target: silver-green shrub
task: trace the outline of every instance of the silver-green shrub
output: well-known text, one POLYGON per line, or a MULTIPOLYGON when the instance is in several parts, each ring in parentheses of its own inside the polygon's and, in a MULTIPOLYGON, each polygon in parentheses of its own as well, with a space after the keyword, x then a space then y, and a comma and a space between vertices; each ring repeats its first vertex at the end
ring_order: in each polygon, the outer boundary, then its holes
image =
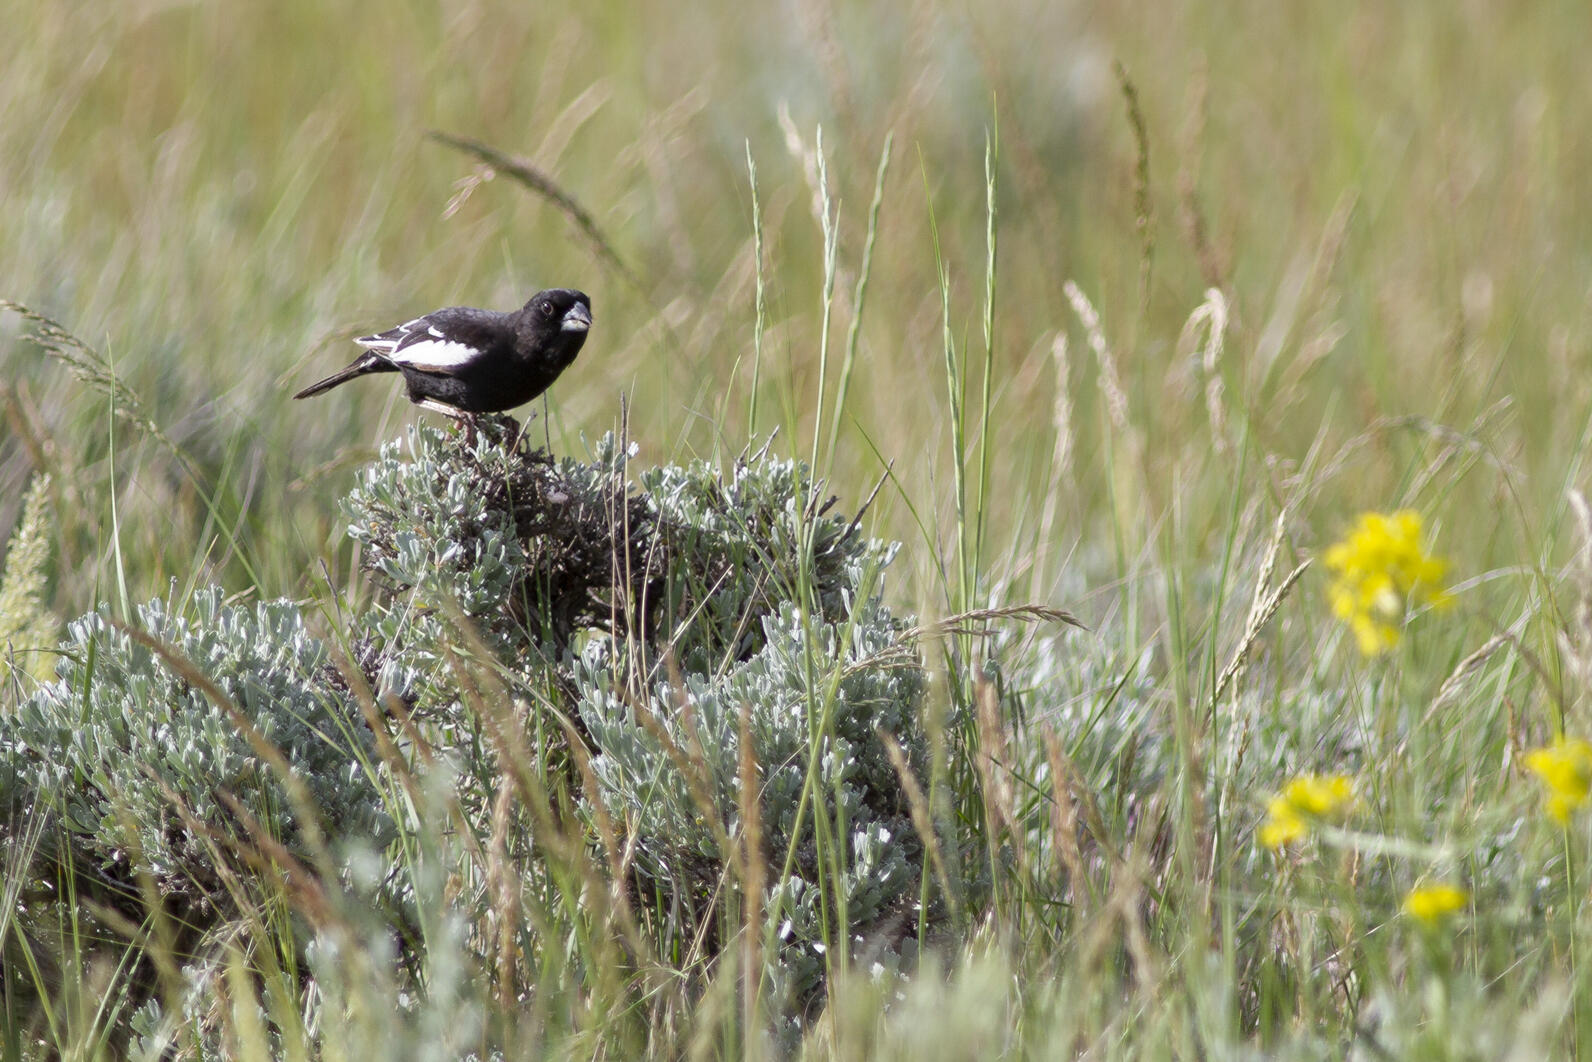
MULTIPOLYGON (((471 831, 495 832, 525 889, 546 886, 532 813, 491 818, 506 777, 504 721, 518 720, 556 812, 599 853, 608 822, 628 853, 622 885, 662 956, 707 973, 742 931, 761 935, 769 997, 811 1004, 840 953, 887 963, 919 922, 923 848, 888 748, 893 741, 919 779, 928 777, 919 709, 926 679, 908 626, 884 605, 882 577, 894 550, 860 536, 858 521, 835 513, 804 465, 757 452, 722 468, 704 461, 628 474, 632 451, 610 436, 586 463, 518 446, 510 422, 486 419, 473 439, 421 425, 364 470, 348 501, 352 532, 378 589, 338 633, 384 709, 401 717, 390 731, 399 753, 440 753, 451 767, 449 793, 471 831), (761 844, 747 876, 748 791, 755 794, 761 844), (743 926, 747 887, 756 881, 761 921, 743 926), (566 719, 586 749, 568 748, 566 719)), ((379 757, 346 677, 291 602, 228 607, 213 587, 178 609, 156 600, 129 622, 183 662, 174 663, 98 613, 72 623, 55 682, 40 689, 0 726, 0 802, 62 824, 79 874, 108 876, 139 914, 132 869, 149 869, 170 905, 200 934, 231 914, 228 885, 250 877, 265 838, 300 858, 316 856, 304 810, 327 839, 358 837, 376 862, 410 805, 383 801, 385 771, 411 768, 379 757), (250 736, 270 743, 304 791, 292 789, 250 736)), ((414 927, 426 912, 406 874, 430 862, 411 858, 368 874, 406 963, 424 964, 414 927)), ((457 896, 464 927, 487 925, 484 891, 457 896)), ((333 893, 349 889, 348 868, 333 860, 333 893)))
POLYGON ((599 753, 592 765, 598 786, 586 808, 597 802, 626 825, 636 844, 636 872, 656 889, 686 907, 689 928, 720 914, 712 909, 733 853, 722 851, 720 837, 741 838, 748 810, 742 806, 742 705, 750 709, 745 733, 750 739, 768 885, 762 904, 778 924, 775 980, 799 998, 819 987, 834 934, 825 932, 825 905, 844 904, 850 927, 865 947, 889 951, 902 930, 912 925, 923 851, 879 731, 896 736, 920 771, 924 752, 916 715, 924 677, 916 662, 899 658, 899 626, 878 600, 871 598, 840 623, 818 623, 810 632, 791 602, 760 622, 761 650, 718 673, 689 672, 658 680, 642 699, 627 690, 607 644, 593 643, 578 672, 579 709, 599 753), (813 815, 837 833, 833 863, 822 868, 813 815), (797 811, 811 771, 812 800, 802 816, 797 811), (831 701, 823 691, 832 676, 837 679, 831 701))
MULTIPOLYGON (((884 951, 916 923, 922 849, 880 731, 891 735, 921 778, 926 758, 918 713, 925 680, 916 648, 881 599, 881 576, 894 551, 860 538, 857 521, 833 513, 804 465, 758 452, 722 468, 704 461, 626 474, 631 452, 612 437, 601 440, 589 464, 518 449, 501 423, 487 420, 473 443, 425 426, 385 449, 349 500, 352 530, 385 592, 363 624, 361 655, 374 682, 403 699, 462 755, 483 746, 469 703, 486 687, 460 683, 461 620, 490 655, 497 687, 570 718, 590 746, 592 789, 570 781, 574 802, 597 834, 597 818, 610 817, 634 852, 628 887, 646 906, 661 901, 675 914, 654 923, 662 951, 723 947, 723 928, 739 924, 738 850, 743 825, 741 711, 748 706, 766 872, 763 906, 777 929, 769 953, 775 985, 805 999, 821 986, 825 953, 847 932, 884 951)), ((461 777, 489 783, 496 762, 463 762, 461 777)), ((484 808, 491 791, 483 786, 466 804, 484 808)))
MULTIPOLYGON (((138 866, 150 872, 165 894, 200 892, 212 898, 222 890, 215 859, 233 842, 253 848, 248 829, 259 828, 293 852, 305 856, 306 826, 278 771, 261 757, 236 720, 157 654, 114 626, 102 612, 71 623, 54 680, 23 702, 0 729, 0 780, 6 803, 59 816, 81 857, 107 868, 138 866), (223 795, 232 797, 256 822, 256 828, 241 822, 223 795)), ((308 632, 297 605, 281 600, 248 607, 224 605, 219 587, 199 591, 181 614, 159 599, 137 609, 136 625, 188 661, 227 695, 263 739, 279 750, 292 774, 306 787, 317 831, 324 836, 386 837, 392 827, 372 775, 372 743, 357 706, 333 689, 326 647, 308 632)))
POLYGON ((652 519, 644 503, 624 485, 624 455, 607 439, 589 464, 515 447, 500 422, 487 420, 473 445, 426 425, 412 429, 405 440, 386 444, 346 501, 351 535, 364 546, 363 564, 376 575, 385 592, 360 621, 361 656, 377 687, 431 713, 457 710, 457 682, 446 656, 458 647, 456 619, 462 619, 510 675, 533 676, 539 689, 579 631, 606 626, 625 598, 641 599, 653 559, 644 550, 652 519), (629 592, 615 591, 615 575, 630 577, 629 592))

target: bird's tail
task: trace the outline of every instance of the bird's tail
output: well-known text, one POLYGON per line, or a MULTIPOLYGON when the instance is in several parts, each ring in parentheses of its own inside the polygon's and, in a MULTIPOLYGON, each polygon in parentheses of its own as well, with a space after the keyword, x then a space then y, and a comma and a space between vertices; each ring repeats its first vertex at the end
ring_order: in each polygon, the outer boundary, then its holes
POLYGON ((320 394, 356 377, 375 372, 385 372, 396 371, 396 367, 390 360, 373 353, 367 353, 346 368, 307 387, 294 395, 293 399, 303 399, 320 394))

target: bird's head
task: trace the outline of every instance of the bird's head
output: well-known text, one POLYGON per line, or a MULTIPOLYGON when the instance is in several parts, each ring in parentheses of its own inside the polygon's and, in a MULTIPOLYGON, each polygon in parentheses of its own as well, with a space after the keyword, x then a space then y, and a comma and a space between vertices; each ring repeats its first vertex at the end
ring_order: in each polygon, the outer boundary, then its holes
POLYGON ((572 358, 580 349, 592 324, 591 301, 585 293, 572 289, 548 289, 535 294, 522 309, 521 328, 531 332, 548 347, 560 350, 566 358, 572 358))

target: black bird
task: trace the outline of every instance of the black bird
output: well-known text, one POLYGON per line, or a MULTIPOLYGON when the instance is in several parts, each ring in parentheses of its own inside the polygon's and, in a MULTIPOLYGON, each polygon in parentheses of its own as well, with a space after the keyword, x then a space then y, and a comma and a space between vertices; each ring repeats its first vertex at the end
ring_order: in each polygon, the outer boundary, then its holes
POLYGON ((503 312, 465 307, 447 307, 376 334, 355 340, 368 351, 346 368, 296 393, 295 400, 320 394, 358 376, 374 373, 402 372, 411 402, 472 424, 476 414, 507 411, 541 395, 575 358, 583 345, 592 322, 589 296, 574 289, 548 289, 535 294, 519 311, 503 312))

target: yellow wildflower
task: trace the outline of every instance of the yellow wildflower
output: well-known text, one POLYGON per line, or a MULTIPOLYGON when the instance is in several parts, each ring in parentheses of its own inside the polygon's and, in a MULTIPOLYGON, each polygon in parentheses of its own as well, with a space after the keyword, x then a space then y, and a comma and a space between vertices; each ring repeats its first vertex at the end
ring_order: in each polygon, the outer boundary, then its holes
POLYGON ((1524 758, 1525 766, 1545 784, 1544 809, 1552 818, 1566 824, 1574 811, 1587 803, 1592 794, 1592 741, 1560 737, 1548 746, 1528 751, 1524 758))
POLYGON ((1280 849, 1297 840, 1303 838, 1307 831, 1305 821, 1291 810, 1282 796, 1272 798, 1268 805, 1268 817, 1259 830, 1259 841, 1266 847, 1280 849))
POLYGON ((1268 848, 1281 848, 1304 837, 1313 823, 1342 820, 1351 808, 1354 800, 1354 783, 1349 776, 1304 775, 1293 780, 1268 802, 1267 818, 1259 830, 1259 841, 1268 848))
POLYGON ((1380 654, 1398 644, 1405 615, 1411 604, 1443 605, 1450 599, 1441 586, 1447 563, 1425 551, 1421 543, 1422 519, 1417 512, 1406 510, 1391 514, 1368 512, 1361 515, 1348 537, 1326 550, 1325 564, 1333 576, 1328 595, 1334 615, 1348 624, 1362 653, 1368 656, 1380 654))
POLYGON ((1403 905, 1403 911, 1427 927, 1434 927, 1465 907, 1471 896, 1466 890, 1448 883, 1436 883, 1415 888, 1407 895, 1403 905))

